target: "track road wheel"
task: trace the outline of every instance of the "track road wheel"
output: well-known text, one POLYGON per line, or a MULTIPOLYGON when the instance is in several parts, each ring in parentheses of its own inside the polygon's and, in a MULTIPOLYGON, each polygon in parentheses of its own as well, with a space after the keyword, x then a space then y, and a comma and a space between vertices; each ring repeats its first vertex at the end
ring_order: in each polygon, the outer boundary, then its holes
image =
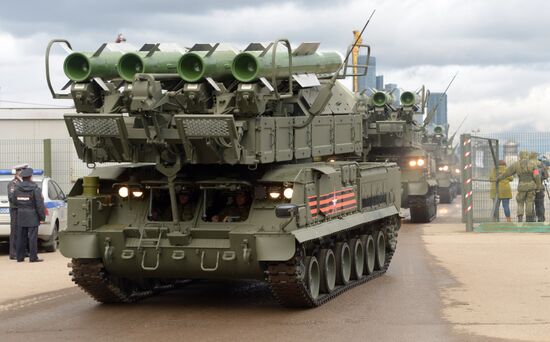
POLYGON ((368 234, 369 235, 362 235, 361 239, 362 239, 364 246, 365 255, 364 274, 369 275, 374 272, 376 255, 376 249, 374 240, 372 235, 368 234))
POLYGON ((349 283, 351 274, 351 251, 347 242, 337 242, 335 252, 336 257, 337 273, 336 282, 340 285, 345 285, 349 283))
POLYGON ((377 231, 375 234, 376 257, 375 260, 375 269, 377 270, 381 270, 384 268, 386 256, 386 240, 384 235, 381 231, 377 231))
POLYGON ((331 249, 322 249, 319 253, 318 258, 320 269, 320 281, 321 279, 320 288, 321 293, 329 293, 335 288, 336 280, 336 259, 334 253, 331 249))
POLYGON ((361 278, 363 274, 365 257, 364 252, 364 245, 360 239, 351 239, 349 244, 352 254, 351 275, 351 279, 357 280, 361 278))
POLYGON ((305 261, 306 271, 307 269, 306 277, 308 289, 313 300, 319 296, 320 284, 320 270, 318 261, 315 256, 309 256, 311 257, 306 257, 305 261))

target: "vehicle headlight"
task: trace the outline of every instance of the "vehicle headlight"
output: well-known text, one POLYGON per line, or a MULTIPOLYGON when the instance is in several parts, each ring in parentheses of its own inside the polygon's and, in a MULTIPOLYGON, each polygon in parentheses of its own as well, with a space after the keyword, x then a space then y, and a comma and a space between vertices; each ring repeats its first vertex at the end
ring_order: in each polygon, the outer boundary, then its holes
POLYGON ((129 191, 128 187, 122 186, 124 187, 120 187, 118 191, 119 196, 123 198, 127 198, 129 195, 129 191))
POLYGON ((293 188, 286 188, 285 190, 284 188, 283 194, 286 199, 291 199, 293 195, 293 188))
POLYGON ((457 174, 460 174, 460 169, 456 168, 458 169, 455 169, 455 173, 457 174))
POLYGON ((269 191, 269 195, 271 199, 276 199, 280 197, 280 192, 271 191, 270 193, 269 191))
POLYGON ((425 164, 425 160, 423 159, 418 159, 417 164, 419 166, 423 166, 425 164))
POLYGON ((449 169, 448 165, 444 165, 443 167, 443 171, 448 171, 449 169))
POLYGON ((133 197, 139 198, 143 196, 143 191, 141 190, 133 190, 132 193, 133 197))
POLYGON ((418 164, 417 163, 416 160, 412 160, 410 161, 409 162, 409 166, 414 167, 418 164))
POLYGON ((438 167, 439 172, 440 171, 443 171, 443 167, 438 167))

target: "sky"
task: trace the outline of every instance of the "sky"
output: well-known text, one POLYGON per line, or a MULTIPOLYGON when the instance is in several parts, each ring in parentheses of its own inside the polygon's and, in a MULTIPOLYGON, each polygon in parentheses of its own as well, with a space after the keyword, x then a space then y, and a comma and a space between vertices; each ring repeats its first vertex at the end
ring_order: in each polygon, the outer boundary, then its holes
MULTIPOLYGON (((120 31, 137 48, 145 43, 174 42, 187 47, 197 43, 226 42, 243 49, 251 42, 267 42, 287 37, 295 47, 302 42, 321 42, 321 49, 344 52, 353 39, 352 30, 360 29, 372 11, 376 8, 376 13, 366 31, 363 39, 372 47, 372 54, 377 57, 377 74, 383 74, 386 83, 396 83, 404 90, 416 90, 423 84, 433 92, 442 91, 455 73, 460 72, 448 93, 448 115, 452 133, 465 116, 470 115, 460 131, 480 130, 484 132, 550 130, 550 122, 547 118, 550 99, 550 1, 540 0, 372 0, 303 0, 299 1, 219 0, 186 1, 176 0, 131 0, 82 2, 61 0, 57 1, 29 0, 9 3, 0 13, 0 107, 19 106, 18 102, 63 106, 70 106, 71 102, 52 99, 45 82, 44 51, 49 39, 66 38, 77 51, 95 51, 103 42, 112 42, 120 31)), ((62 72, 62 63, 66 53, 57 47, 52 58, 53 81, 59 89, 67 80, 62 72)))

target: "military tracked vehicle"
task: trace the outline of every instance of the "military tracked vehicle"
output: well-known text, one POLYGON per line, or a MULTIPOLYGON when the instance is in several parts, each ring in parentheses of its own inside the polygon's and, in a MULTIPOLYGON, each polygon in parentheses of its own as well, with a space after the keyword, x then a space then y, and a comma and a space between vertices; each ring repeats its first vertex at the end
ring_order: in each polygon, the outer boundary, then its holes
POLYGON ((398 106, 391 92, 376 91, 362 102, 367 108, 367 122, 364 128, 369 147, 368 160, 378 162, 389 161, 398 163, 402 172, 402 207, 410 209, 411 222, 429 222, 436 217, 437 209, 437 182, 435 178, 435 161, 430 154, 425 151, 422 146, 422 136, 423 128, 415 122, 414 115, 422 113, 425 107, 425 92, 423 88, 416 92, 405 91, 401 94, 398 106))
POLYGON ((438 186, 438 194, 440 203, 452 203, 459 193, 460 185, 460 170, 458 167, 458 161, 453 148, 450 147, 451 142, 447 138, 448 129, 440 125, 436 125, 431 130, 427 130, 423 137, 423 146, 425 150, 429 152, 435 160, 437 169, 436 172, 436 178, 438 186))
POLYGON ((92 168, 98 163, 120 163, 113 166, 95 168, 90 175, 78 180, 69 194, 68 229, 60 235, 60 250, 71 262, 73 282, 101 303, 130 302, 173 287, 179 279, 255 279, 267 282, 274 296, 285 306, 315 307, 351 288, 381 275, 387 270, 396 247, 400 218, 400 172, 397 164, 390 162, 365 162, 364 112, 357 109, 357 97, 337 80, 345 75, 348 60, 336 53, 319 53, 317 43, 303 43, 294 50, 286 39, 267 45, 251 44, 242 52, 216 45, 197 44, 188 50, 164 51, 160 44, 147 44, 136 52, 114 53, 107 44, 93 53, 73 53, 65 60, 64 71, 70 80, 65 87, 69 94, 55 92, 50 80, 49 51, 54 44, 70 45, 66 40, 53 40, 46 50, 47 81, 53 97, 72 99, 78 114, 66 114, 64 118, 79 157, 92 168))

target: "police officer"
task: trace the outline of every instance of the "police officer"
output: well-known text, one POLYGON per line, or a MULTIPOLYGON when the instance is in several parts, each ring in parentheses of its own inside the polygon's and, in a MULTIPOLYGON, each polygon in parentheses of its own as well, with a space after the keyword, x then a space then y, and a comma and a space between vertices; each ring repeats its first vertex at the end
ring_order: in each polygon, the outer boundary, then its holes
POLYGON ((41 221, 45 221, 45 211, 44 202, 40 188, 32 181, 32 176, 33 172, 32 168, 26 168, 21 171, 22 182, 17 183, 14 192, 14 197, 17 209, 17 220, 18 230, 17 251, 16 255, 18 262, 23 262, 25 258, 27 240, 29 245, 29 262, 40 262, 44 260, 38 258, 37 251, 37 241, 38 227, 41 221))
POLYGON ((530 156, 532 161, 536 165, 538 170, 541 177, 542 186, 536 190, 534 203, 535 205, 535 211, 538 222, 545 222, 545 212, 544 203, 545 195, 544 182, 548 177, 548 173, 546 167, 540 159, 538 159, 538 153, 532 152, 530 156))
POLYGON ((497 178, 500 181, 517 173, 519 180, 516 198, 518 206, 517 212, 518 222, 522 222, 525 210, 526 222, 534 222, 534 202, 536 190, 542 187, 540 174, 536 164, 529 159, 529 152, 525 151, 521 151, 519 154, 519 160, 508 167, 504 173, 497 178))
POLYGON ((21 164, 13 167, 15 174, 13 179, 8 183, 7 190, 9 202, 10 210, 10 235, 9 256, 12 261, 16 259, 17 233, 17 210, 13 194, 14 194, 16 184, 21 182, 20 174, 23 169, 28 167, 28 164, 21 164))

